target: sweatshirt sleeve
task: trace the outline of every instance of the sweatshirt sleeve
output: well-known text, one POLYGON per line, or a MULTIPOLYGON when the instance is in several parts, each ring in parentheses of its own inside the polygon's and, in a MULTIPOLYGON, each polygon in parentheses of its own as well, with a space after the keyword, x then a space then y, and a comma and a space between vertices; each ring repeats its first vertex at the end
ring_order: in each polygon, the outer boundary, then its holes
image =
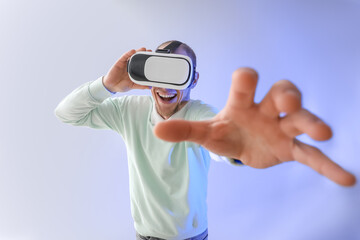
POLYGON ((121 121, 121 100, 110 98, 112 95, 104 86, 102 82, 102 77, 94 81, 86 83, 82 85, 73 91, 61 101, 55 110, 55 114, 60 121, 76 126, 85 126, 98 129, 109 129, 117 131, 120 129, 118 125, 121 121))

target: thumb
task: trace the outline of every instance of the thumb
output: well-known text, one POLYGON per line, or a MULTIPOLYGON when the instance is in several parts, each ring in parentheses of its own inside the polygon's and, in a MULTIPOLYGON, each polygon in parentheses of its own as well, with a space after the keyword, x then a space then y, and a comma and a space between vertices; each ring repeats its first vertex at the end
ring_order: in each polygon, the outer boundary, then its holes
POLYGON ((197 121, 175 120, 169 120, 157 124, 154 129, 154 134, 158 137, 163 140, 172 142, 189 141, 195 142, 201 145, 205 140, 207 136, 209 127, 209 121, 197 121))

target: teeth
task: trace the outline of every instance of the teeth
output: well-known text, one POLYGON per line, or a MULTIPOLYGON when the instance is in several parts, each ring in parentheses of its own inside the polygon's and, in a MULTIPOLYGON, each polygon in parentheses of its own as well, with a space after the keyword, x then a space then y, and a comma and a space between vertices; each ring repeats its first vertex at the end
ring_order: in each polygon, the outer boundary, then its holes
POLYGON ((158 92, 159 96, 163 98, 171 98, 175 96, 177 94, 162 94, 158 92))

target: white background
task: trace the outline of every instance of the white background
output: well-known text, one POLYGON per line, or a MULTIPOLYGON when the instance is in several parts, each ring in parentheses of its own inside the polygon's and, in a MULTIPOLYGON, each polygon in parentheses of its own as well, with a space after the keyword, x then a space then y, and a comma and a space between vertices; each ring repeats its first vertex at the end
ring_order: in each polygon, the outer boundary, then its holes
MULTIPOLYGON (((256 101, 260 101, 272 84, 281 79, 290 79, 303 91, 303 105, 317 114, 333 127, 334 135, 332 140, 320 143, 303 136, 299 138, 317 146, 338 163, 360 177, 359 142, 360 72, 360 4, 358 0, 298 1, 265 0, 215 1, 139 1, 104 0, 100 1, 0 0, 0 227, 0 240, 101 240, 134 239, 135 234, 130 212, 126 149, 121 137, 115 133, 65 125, 55 118, 53 111, 62 98, 78 86, 105 74, 114 62, 126 51, 144 46, 153 49, 164 41, 175 39, 188 43, 198 55, 199 84, 192 92, 192 98, 200 99, 221 109, 226 101, 233 71, 240 66, 251 66, 259 72, 260 77, 256 101)), ((235 167, 222 163, 213 162, 210 170, 208 194, 210 239, 314 240, 360 239, 360 193, 359 184, 351 188, 340 187, 305 166, 293 162, 263 170, 235 167)), ((150 94, 145 91, 134 91, 130 94, 150 94)))

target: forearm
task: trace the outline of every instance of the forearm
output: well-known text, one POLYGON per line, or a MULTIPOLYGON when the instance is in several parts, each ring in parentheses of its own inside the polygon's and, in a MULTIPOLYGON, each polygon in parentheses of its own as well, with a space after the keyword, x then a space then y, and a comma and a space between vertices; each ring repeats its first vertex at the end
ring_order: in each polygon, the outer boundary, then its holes
POLYGON ((87 126, 96 125, 100 125, 101 123, 100 119, 99 119, 94 116, 94 112, 103 101, 111 96, 112 94, 106 90, 102 83, 101 77, 95 81, 86 83, 82 85, 73 91, 61 101, 55 110, 55 114, 60 121, 74 125, 83 125, 87 126))

